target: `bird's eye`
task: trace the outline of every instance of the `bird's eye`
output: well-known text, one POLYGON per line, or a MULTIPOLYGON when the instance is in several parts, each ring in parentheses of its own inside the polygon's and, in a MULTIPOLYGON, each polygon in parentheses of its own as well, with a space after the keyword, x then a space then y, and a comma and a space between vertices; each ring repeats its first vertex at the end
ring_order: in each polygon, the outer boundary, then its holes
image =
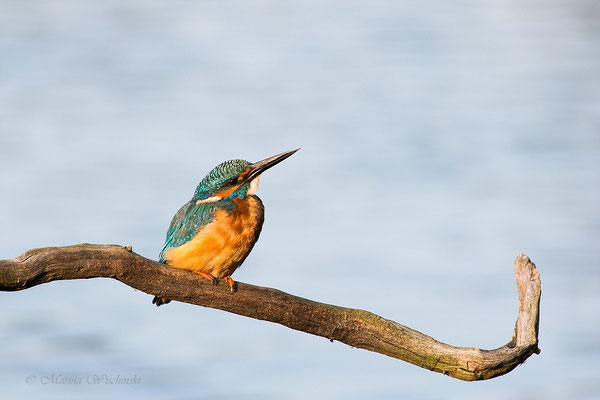
POLYGON ((238 178, 236 177, 234 178, 232 178, 227 181, 227 182, 229 185, 233 185, 237 184, 238 180, 238 178))

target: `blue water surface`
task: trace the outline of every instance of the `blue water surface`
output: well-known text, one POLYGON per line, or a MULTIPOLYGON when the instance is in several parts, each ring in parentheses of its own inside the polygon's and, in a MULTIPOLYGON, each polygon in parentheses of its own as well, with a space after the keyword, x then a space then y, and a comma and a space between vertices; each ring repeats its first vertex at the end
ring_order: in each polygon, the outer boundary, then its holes
POLYGON ((299 146, 303 150, 262 176, 260 194, 266 206, 266 220, 260 242, 234 278, 325 302, 370 310, 454 345, 496 348, 511 339, 517 306, 512 260, 523 251, 537 263, 543 283, 540 335, 541 352, 506 376, 486 382, 463 383, 394 359, 274 325, 219 311, 178 303, 156 309, 150 296, 110 279, 53 282, 21 292, 0 293, 0 384, 3 398, 36 399, 374 399, 600 399, 600 66, 600 3, 593 1, 325 1, 26 1, 0 0, 0 259, 11 258, 31 248, 89 242, 131 245, 138 254, 157 259, 171 215, 192 196, 196 184, 215 165, 229 158, 256 160, 299 146), (87 382, 90 376, 106 377, 102 383, 87 382))

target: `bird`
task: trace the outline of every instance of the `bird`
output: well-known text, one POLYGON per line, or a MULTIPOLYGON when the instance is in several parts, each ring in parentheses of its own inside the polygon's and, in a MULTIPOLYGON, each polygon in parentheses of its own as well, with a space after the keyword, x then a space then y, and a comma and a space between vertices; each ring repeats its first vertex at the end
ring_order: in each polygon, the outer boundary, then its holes
MULTIPOLYGON (((225 280, 233 293, 236 289, 236 283, 230 276, 245 260, 259 238, 264 220, 264 207, 262 201, 256 194, 260 177, 263 172, 286 159, 300 149, 294 149, 254 163, 240 159, 227 160, 214 168, 198 183, 192 198, 177 211, 168 228, 164 245, 159 255, 159 262, 174 268, 192 271, 209 280, 211 284, 217 284, 219 279, 225 280)), ((155 296, 152 303, 158 306, 169 303, 171 299, 155 296)))

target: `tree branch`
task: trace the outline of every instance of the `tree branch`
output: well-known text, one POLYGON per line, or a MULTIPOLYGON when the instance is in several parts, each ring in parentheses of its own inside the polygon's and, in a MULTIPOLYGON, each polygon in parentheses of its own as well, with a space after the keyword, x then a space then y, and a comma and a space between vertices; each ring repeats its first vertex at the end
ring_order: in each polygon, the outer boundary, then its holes
POLYGON ((522 254, 515 259, 515 266, 519 303, 519 310, 513 337, 508 344, 493 350, 450 346, 412 329, 364 310, 354 309, 321 303, 288 294, 278 290, 237 282, 237 293, 231 293, 226 284, 212 286, 201 276, 190 272, 169 267, 143 257, 122 246, 82 244, 73 246, 33 249, 12 260, 0 260, 0 291, 17 291, 55 280, 82 279, 101 277, 117 279, 123 283, 146 293, 196 305, 214 308, 249 317, 273 322, 298 330, 397 358, 436 372, 467 381, 488 379, 508 373, 534 353, 539 354, 538 343, 539 307, 541 285, 538 271, 528 257, 522 254))

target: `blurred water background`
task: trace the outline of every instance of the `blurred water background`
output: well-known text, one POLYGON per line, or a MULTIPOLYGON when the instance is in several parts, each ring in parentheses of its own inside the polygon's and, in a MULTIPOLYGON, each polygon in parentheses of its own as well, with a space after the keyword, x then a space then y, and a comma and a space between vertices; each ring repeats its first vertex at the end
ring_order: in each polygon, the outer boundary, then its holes
POLYGON ((257 160, 299 146, 303 150, 262 176, 260 194, 267 208, 262 238, 234 278, 326 302, 370 310, 455 345, 495 348, 510 340, 517 306, 512 260, 525 251, 537 264, 542 276, 541 353, 513 372, 490 382, 464 383, 379 355, 271 324, 176 302, 157 310, 150 297, 111 279, 56 282, 18 293, 0 293, 0 386, 7 399, 102 399, 126 396, 131 399, 372 399, 600 399, 600 57, 600 4, 596 1, 286 1, 0 1, 0 258, 11 258, 30 248, 87 242, 131 245, 137 253, 156 259, 172 214, 191 196, 198 181, 216 164, 231 157, 257 160), (43 376, 86 378, 90 374, 140 378, 138 385, 42 384, 43 376))

